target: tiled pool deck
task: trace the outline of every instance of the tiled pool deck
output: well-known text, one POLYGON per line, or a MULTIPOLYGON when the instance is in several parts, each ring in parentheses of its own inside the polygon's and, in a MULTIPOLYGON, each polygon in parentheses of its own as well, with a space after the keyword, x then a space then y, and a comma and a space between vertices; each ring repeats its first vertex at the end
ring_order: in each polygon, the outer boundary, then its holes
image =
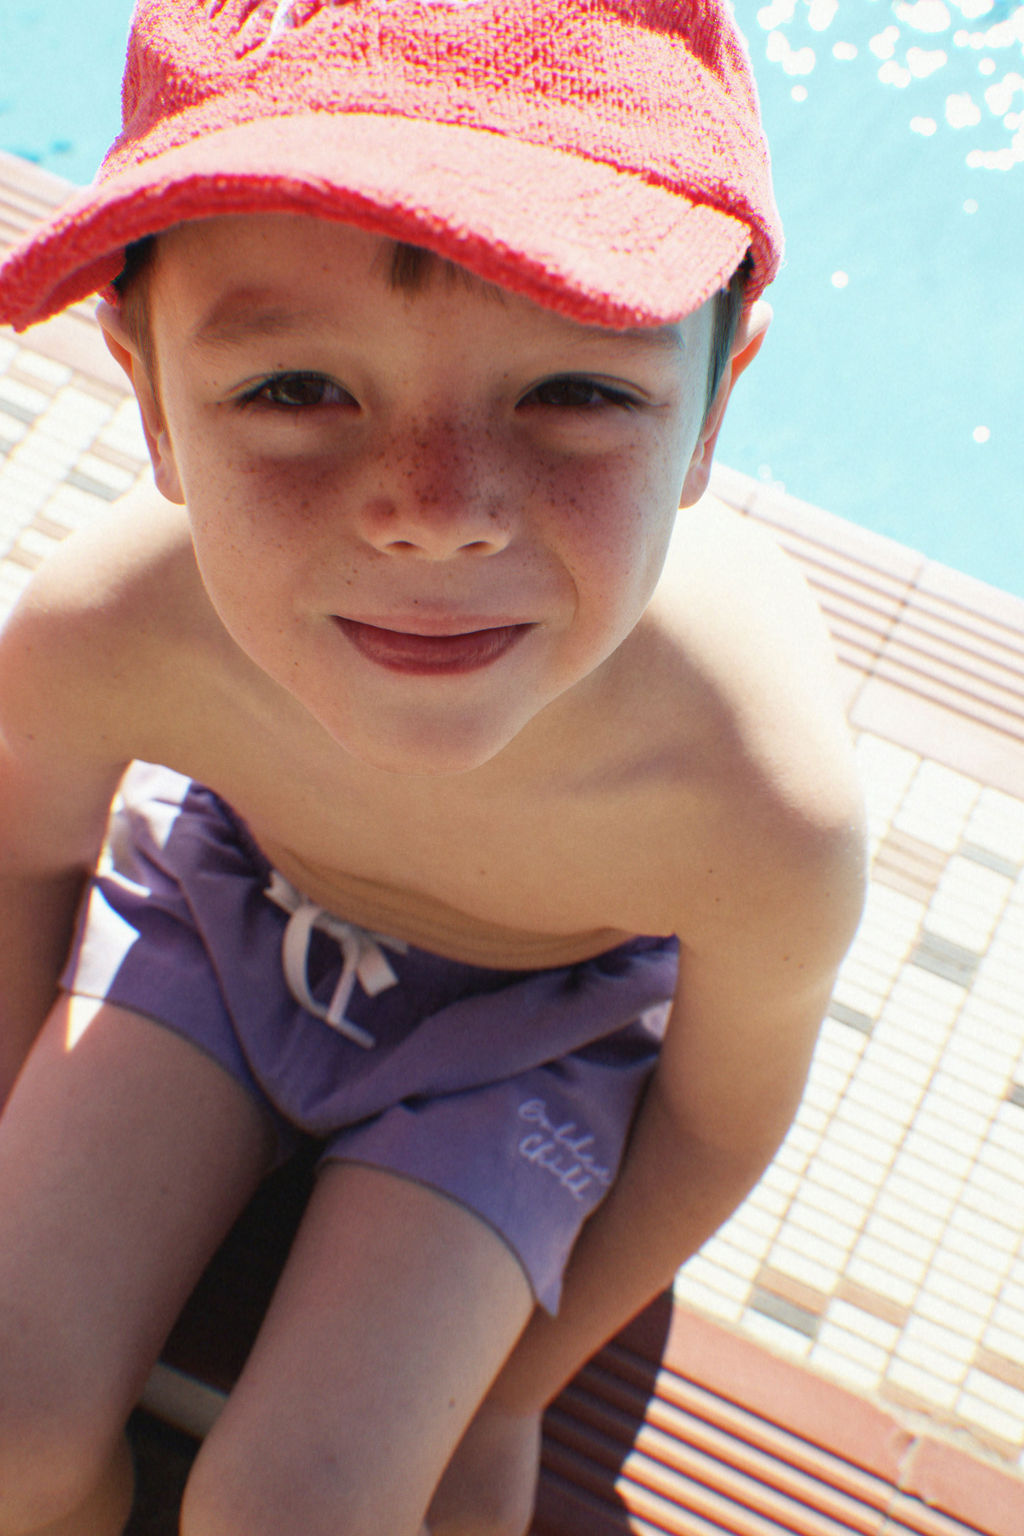
MULTIPOLYGON (((841 976, 799 1116, 770 1170, 740 1211, 679 1275, 679 1300, 862 1394, 928 1420, 980 1455, 1024 1472, 1024 603, 923 561, 922 557, 722 470, 715 493, 773 528, 805 566, 836 636, 871 816, 873 879, 865 920, 841 976)), ((96 517, 147 470, 141 428, 86 309, 18 338, 0 329, 0 620, 46 553, 68 532, 96 517)), ((0 156, 0 244, 5 193, 13 227, 57 188, 0 156)))

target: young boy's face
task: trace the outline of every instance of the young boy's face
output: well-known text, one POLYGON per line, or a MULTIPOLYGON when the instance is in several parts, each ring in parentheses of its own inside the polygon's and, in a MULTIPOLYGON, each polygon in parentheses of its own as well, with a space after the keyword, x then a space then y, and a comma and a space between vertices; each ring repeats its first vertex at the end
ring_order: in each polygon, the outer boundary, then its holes
POLYGON ((390 243, 344 226, 304 217, 246 216, 184 224, 161 238, 148 288, 150 323, 159 377, 154 392, 138 364, 134 373, 162 490, 187 502, 199 567, 211 601, 231 636, 256 664, 300 701, 347 751, 380 769, 455 773, 489 762, 556 699, 585 706, 615 674, 616 652, 641 618, 657 581, 680 500, 699 495, 712 428, 704 421, 712 306, 662 330, 625 333, 588 327, 438 265, 412 293, 390 281, 390 243))

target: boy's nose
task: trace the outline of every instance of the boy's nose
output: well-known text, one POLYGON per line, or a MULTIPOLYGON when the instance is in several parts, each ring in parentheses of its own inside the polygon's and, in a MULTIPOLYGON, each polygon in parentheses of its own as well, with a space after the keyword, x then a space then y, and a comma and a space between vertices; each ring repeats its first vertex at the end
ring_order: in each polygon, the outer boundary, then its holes
POLYGON ((510 543, 511 529, 507 509, 508 486, 504 482, 498 455, 485 437, 448 424, 433 423, 405 435, 401 443, 391 442, 382 454, 360 510, 360 531, 366 541, 382 552, 442 561, 465 554, 486 555, 499 552, 510 543))

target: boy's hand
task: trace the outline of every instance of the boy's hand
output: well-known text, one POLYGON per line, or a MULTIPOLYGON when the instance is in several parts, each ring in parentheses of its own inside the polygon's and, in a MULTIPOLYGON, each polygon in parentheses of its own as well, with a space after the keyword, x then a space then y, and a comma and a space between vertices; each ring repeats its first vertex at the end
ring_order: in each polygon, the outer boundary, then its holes
POLYGON ((539 1470, 542 1413, 511 1413, 485 1401, 466 1431, 439 1484, 426 1517, 430 1536, 525 1536, 532 1518, 539 1470))

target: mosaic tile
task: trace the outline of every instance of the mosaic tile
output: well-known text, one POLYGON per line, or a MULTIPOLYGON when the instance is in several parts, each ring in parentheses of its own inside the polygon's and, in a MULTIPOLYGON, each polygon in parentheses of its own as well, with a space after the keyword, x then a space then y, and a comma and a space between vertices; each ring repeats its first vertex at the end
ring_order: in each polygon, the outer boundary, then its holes
POLYGON ((973 982, 981 959, 980 954, 937 933, 924 931, 910 956, 910 963, 961 986, 967 987, 973 982))
POLYGON ((753 1281, 761 1266, 761 1257, 754 1246, 749 1244, 741 1244, 730 1240, 727 1229, 713 1237, 703 1250, 704 1256, 720 1270, 743 1280, 749 1284, 753 1281))
POLYGON ((861 1106, 869 1124, 871 1115, 905 1126, 912 1117, 929 1080, 929 1066, 905 1052, 897 1052, 873 1042, 847 1092, 847 1102, 861 1106))
POLYGON ((742 1315, 743 1328, 746 1333, 774 1353, 794 1359, 804 1359, 809 1355, 812 1341, 809 1336, 799 1330, 790 1327, 785 1323, 749 1307, 742 1315))
POLYGON ((28 426, 23 418, 4 408, 0 399, 0 433, 5 443, 9 445, 5 451, 9 452, 10 448, 20 443, 25 437, 28 431, 28 426))
POLYGON ((750 1283, 747 1278, 731 1274, 709 1260, 699 1253, 681 1269, 674 1284, 674 1293, 682 1299, 721 1319, 738 1322, 750 1296, 750 1283))
MULTIPOLYGON (((774 1248, 790 1247, 796 1249, 834 1276, 842 1272, 846 1261, 858 1238, 861 1228, 861 1223, 844 1223, 829 1211, 824 1211, 805 1200, 802 1194, 794 1201, 777 1235, 774 1248)), ((832 1282, 824 1288, 831 1293, 832 1282)))
POLYGON ((1002 855, 1020 866, 1024 865, 1024 799, 1017 799, 1002 791, 986 787, 981 792, 967 824, 964 835, 966 841, 1002 855))
POLYGON ((904 1259, 908 1260, 907 1272, 916 1265, 923 1276, 934 1250, 934 1244, 921 1234, 902 1222, 881 1213, 877 1207, 866 1223, 856 1249, 858 1253, 869 1256, 886 1254, 902 1267, 904 1259))
POLYGON ((906 964, 887 1002, 884 1016, 879 1021, 874 1032, 875 1038, 881 1041, 891 1041, 901 1049, 911 1053, 932 1051, 944 1041, 964 1006, 965 994, 962 982, 954 982, 926 969, 909 965, 909 951, 906 964))
POLYGON ((887 953, 894 948, 902 954, 921 923, 927 903, 873 882, 868 889, 860 934, 887 953))
POLYGON ((791 1202, 795 1185, 790 1184, 788 1175, 783 1175, 786 1182, 780 1187, 777 1181, 778 1173, 773 1163, 768 1169, 732 1219, 743 1219, 749 1212, 756 1221, 767 1223, 773 1222, 777 1228, 791 1202))
POLYGON ((19 547, 22 553, 39 562, 47 558, 52 552, 58 541, 46 535, 34 526, 24 529, 19 540, 19 547))
POLYGON ((773 1244, 768 1256, 769 1266, 812 1290, 830 1294, 834 1287, 838 1276, 837 1260, 841 1258, 825 1245, 817 1245, 805 1235, 797 1235, 785 1229, 778 1240, 773 1244))
POLYGON ((874 1019, 871 1014, 852 1008, 833 998, 829 1008, 829 1017, 834 1020, 864 1035, 870 1035, 874 1024, 874 1019))
POLYGON ((820 1165, 816 1162, 808 1171, 807 1177, 799 1194, 799 1210, 806 1213, 806 1223, 821 1219, 825 1223, 822 1233, 833 1241, 851 1247, 862 1228, 868 1211, 872 1208, 874 1191, 870 1186, 862 1199, 858 1200, 822 1182, 819 1176, 820 1165))
POLYGON ((896 1137, 885 1139, 861 1127, 856 1117, 844 1103, 844 1107, 830 1125, 819 1150, 822 1154, 828 1149, 836 1162, 844 1163, 863 1178, 868 1179, 875 1188, 881 1181, 892 1159, 896 1137))
POLYGON ((108 443, 100 437, 95 437, 90 445, 89 454, 103 464, 112 466, 116 469, 127 473, 134 484, 144 472, 148 472, 149 466, 148 459, 142 459, 136 453, 124 451, 121 447, 108 443))
POLYGON ((854 1391, 867 1395, 873 1395, 877 1389, 888 1361, 887 1353, 862 1341, 843 1334, 837 1330, 823 1330, 806 1357, 812 1367, 854 1391))
POLYGON ((873 827, 889 822, 901 803, 920 765, 921 759, 917 754, 868 732, 860 732, 856 742, 856 753, 864 783, 864 794, 870 820, 873 827))
POLYGON ((118 500, 129 487, 125 485, 121 487, 116 487, 107 482, 95 478, 76 468, 68 472, 65 483, 74 488, 106 501, 111 502, 118 500))
POLYGON ((717 1277, 713 1276, 711 1280, 705 1283, 682 1276, 675 1284, 673 1294, 679 1304, 698 1311, 714 1320, 732 1325, 740 1325, 747 1298, 746 1284, 740 1285, 738 1294, 732 1295, 719 1284, 717 1277))
POLYGON ((838 1282, 833 1300, 833 1306, 842 1304, 851 1310, 846 1314, 847 1320, 858 1317, 861 1331, 866 1331, 866 1336, 874 1338, 888 1337, 888 1349, 894 1348, 898 1335, 911 1313, 908 1305, 900 1302, 884 1291, 876 1290, 873 1286, 856 1281, 847 1272, 838 1282), (880 1333, 881 1327, 892 1332, 880 1333), (873 1328, 876 1323, 880 1329, 873 1328))
POLYGON ((14 379, 8 371, 0 380, 0 409, 16 419, 28 425, 34 424, 50 405, 50 397, 39 389, 14 379))
POLYGON ((8 564, 5 556, 5 562, 0 573, 0 615, 7 612, 16 604, 31 576, 31 570, 19 566, 16 562, 8 564))
POLYGON ((938 1209, 928 1210, 917 1195, 917 1188, 907 1180, 899 1180, 890 1174, 875 1202, 874 1211, 883 1220, 900 1224, 916 1239, 923 1241, 931 1252, 941 1239, 950 1208, 951 1201, 936 1201, 938 1209))
POLYGON ((940 1129, 937 1123, 933 1129, 951 1149, 973 1149, 974 1156, 984 1137, 992 1112, 992 1098, 990 1094, 964 1083, 955 1072, 943 1065, 934 1075, 929 1086, 929 1100, 921 1112, 921 1120, 943 1121, 940 1129))
POLYGON ((975 995, 985 1000, 1016 1010, 1019 1017, 1024 1017, 1024 975, 1022 971, 1022 957, 1024 953, 1024 935, 1018 935, 1005 920, 990 946, 975 986, 975 995))
POLYGON ((885 1255, 887 1263, 879 1263, 869 1254, 855 1252, 845 1272, 845 1278, 862 1288, 875 1294, 893 1304, 900 1309, 908 1311, 912 1308, 919 1288, 919 1279, 893 1268, 891 1255, 885 1255))
POLYGON ((774 1200, 776 1207, 787 1208, 800 1184, 806 1165, 802 1163, 795 1168, 786 1168, 779 1154, 773 1161, 763 1176, 755 1192, 756 1198, 763 1201, 774 1200))
POLYGON ((730 1219, 722 1231, 727 1235, 732 1235, 737 1243, 750 1253, 766 1252, 777 1235, 781 1217, 762 1202, 751 1196, 730 1219))
POLYGON ((37 382, 45 387, 56 390, 71 381, 73 370, 65 364, 22 347, 7 364, 28 383, 37 382))
POLYGON ((967 1417, 988 1427, 996 1434, 1006 1439, 1022 1442, 1021 1427, 1024 1422, 1024 1392, 975 1368, 968 1375, 957 1404, 958 1410, 967 1417))
POLYGON ((835 1337, 840 1335, 857 1340, 888 1356, 895 1348, 905 1319, 902 1315, 895 1321, 868 1310, 841 1295, 836 1295, 830 1300, 819 1337, 825 1342, 827 1336, 835 1337))
POLYGON ((872 1018, 877 1014, 884 999, 875 988, 859 984, 845 969, 838 978, 832 1000, 856 1013, 861 1013, 872 1018))
POLYGON ((76 473, 103 487, 103 494, 109 498, 111 494, 115 497, 122 495, 132 488, 137 478, 137 471, 124 469, 90 451, 81 456, 76 465, 76 473))
POLYGON ((822 1116, 827 1121, 834 1113, 849 1081, 848 1075, 838 1070, 829 1071, 826 1064, 813 1071, 805 1090, 805 1094, 798 1113, 803 1122, 810 1123, 809 1117, 813 1116, 813 1124, 820 1129, 822 1116))
POLYGON ((977 1306, 974 1310, 962 1304, 962 1299, 956 1300, 929 1286, 927 1279, 915 1302, 914 1316, 930 1321, 946 1332, 953 1334, 966 1331, 971 1332, 976 1339, 982 1339, 989 1324, 988 1316, 983 1306, 977 1306))
POLYGON ((1020 1358, 1022 1338, 1020 1333, 1013 1334, 990 1329, 985 1332, 984 1343, 977 1351, 973 1361, 979 1370, 1019 1391, 1024 1391, 1024 1363, 1020 1358))
POLYGON ((990 1296, 997 1292, 1008 1271, 1010 1259, 1019 1245, 1019 1229, 1005 1223, 992 1213, 973 1208, 964 1201, 954 1209, 942 1241, 933 1256, 932 1262, 936 1270, 948 1272, 963 1280, 976 1284, 990 1296))
POLYGON ((872 879, 921 903, 930 902, 939 885, 946 867, 946 855, 940 850, 904 833, 889 831, 879 843, 872 865, 872 879))
POLYGON ((986 847, 965 841, 961 843, 958 852, 960 856, 993 871, 1015 882, 1021 872, 1021 865, 1018 860, 992 851, 986 847))
POLYGON ((974 781, 936 762, 923 759, 893 821, 893 827, 951 854, 962 839, 966 825, 980 794, 980 786, 974 781))
POLYGON ((755 1286, 750 1303, 751 1309, 813 1340, 817 1335, 821 1320, 820 1315, 791 1301, 784 1296, 760 1286, 755 1286))
POLYGON ((1005 1050, 1010 1060, 1015 1057, 1024 1038, 1024 1020, 1003 997, 997 1000, 983 996, 980 984, 987 972, 987 956, 979 975, 979 981, 972 990, 959 1017, 958 1025, 972 1041, 988 1045, 993 1049, 1005 1050))
POLYGON ((895 1386, 903 1389, 918 1408, 930 1407, 948 1411, 954 1407, 960 1395, 958 1381, 950 1382, 943 1379, 940 1375, 917 1364, 896 1358, 891 1361, 885 1377, 885 1386, 895 1386))
POLYGON ((148 455, 138 410, 133 400, 125 403, 116 410, 97 438, 97 443, 110 448, 138 461, 140 465, 148 462, 148 455))
POLYGON ((922 1364, 927 1368, 932 1368, 931 1361, 943 1380, 964 1381, 969 1366, 976 1361, 982 1325, 979 1319, 972 1328, 968 1315, 964 1314, 955 1327, 945 1326, 932 1319, 916 1315, 909 1319, 897 1344, 896 1353, 901 1358, 922 1364))
POLYGON ((1020 1255, 1011 1266, 1009 1274, 999 1294, 995 1311, 993 1315, 996 1322, 1012 1313, 1022 1314, 1021 1321, 1024 1322, 1024 1247, 1022 1247, 1020 1255))
POLYGON ((86 526, 106 511, 110 504, 107 500, 88 491, 64 482, 53 491, 46 504, 48 513, 70 529, 86 526))
POLYGON ((958 1031, 944 1053, 943 1060, 944 1066, 964 1088, 970 1089, 985 1096, 987 1110, 991 1115, 991 1105, 1004 1097, 1014 1065, 1014 1058, 1006 1049, 1000 1050, 964 1035, 965 1031, 958 1031))

